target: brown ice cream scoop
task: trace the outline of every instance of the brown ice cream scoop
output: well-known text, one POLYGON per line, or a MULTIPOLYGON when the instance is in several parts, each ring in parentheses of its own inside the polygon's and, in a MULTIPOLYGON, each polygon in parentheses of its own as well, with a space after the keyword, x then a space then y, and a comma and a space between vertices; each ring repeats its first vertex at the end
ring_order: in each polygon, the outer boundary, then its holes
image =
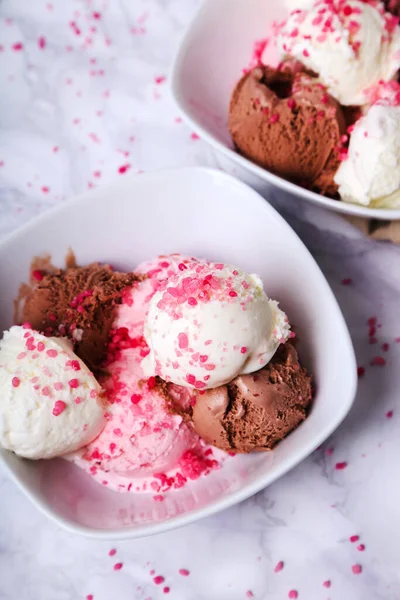
POLYGON ((117 273, 110 266, 94 263, 88 266, 59 269, 51 268, 49 272, 40 274, 40 280, 30 286, 24 286, 24 300, 19 322, 28 321, 33 328, 49 336, 66 336, 74 343, 74 351, 92 370, 96 370, 105 356, 109 333, 115 317, 116 305, 121 302, 124 290, 132 285, 138 278, 134 273, 117 273))
POLYGON ((311 378, 305 369, 300 366, 297 353, 292 344, 288 343, 279 349, 277 354, 267 366, 255 373, 237 377, 229 384, 210 390, 198 395, 192 417, 195 430, 205 441, 223 450, 239 453, 248 453, 254 451, 270 450, 305 419, 311 400, 311 378))
POLYGON ((235 146, 240 153, 259 165, 282 177, 325 195, 337 197, 337 187, 333 180, 340 163, 339 152, 342 137, 346 132, 346 123, 341 107, 326 91, 320 82, 308 73, 300 73, 290 69, 273 69, 269 67, 258 67, 242 77, 233 91, 229 109, 229 127, 235 146))

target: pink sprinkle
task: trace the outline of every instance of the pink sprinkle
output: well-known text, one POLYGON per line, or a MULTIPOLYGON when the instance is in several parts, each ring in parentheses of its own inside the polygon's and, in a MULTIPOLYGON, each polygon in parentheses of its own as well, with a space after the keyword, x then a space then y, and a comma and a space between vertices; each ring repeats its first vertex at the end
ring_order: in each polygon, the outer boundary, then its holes
POLYGON ((353 574, 360 574, 362 572, 362 568, 361 565, 357 564, 356 564, 352 566, 352 570, 353 574))
POLYGON ((50 391, 48 386, 44 386, 46 387, 43 387, 42 391, 42 395, 47 396, 51 395, 50 394, 50 391))
POLYGON ((163 589, 163 593, 164 593, 166 594, 170 592, 170 588, 167 586, 166 585, 163 589))
POLYGON ((283 561, 279 561, 276 565, 274 569, 274 573, 277 573, 281 571, 284 567, 284 563, 283 561))
POLYGON ((64 411, 66 407, 66 403, 60 400, 56 401, 53 408, 52 413, 54 416, 58 416, 64 411))
POLYGON ((351 535, 349 539, 351 543, 354 543, 358 541, 359 540, 359 536, 357 535, 351 535))
POLYGON ((156 585, 158 585, 162 584, 165 580, 165 578, 163 576, 159 575, 155 577, 154 576, 153 580, 156 585))
POLYGON ((123 566, 123 564, 121 561, 120 563, 116 563, 113 568, 116 571, 121 570, 123 566))
POLYGON ((298 597, 298 592, 295 590, 290 590, 288 594, 288 598, 291 599, 297 599, 298 597))
POLYGON ((81 367, 80 368, 80 364, 78 360, 71 360, 68 366, 71 366, 72 369, 76 371, 79 371, 81 367))
POLYGON ((82 400, 78 395, 75 399, 75 404, 79 405, 82 401, 82 400))
POLYGON ((94 598, 95 597, 91 594, 89 594, 86 596, 86 600, 93 600, 94 598))
POLYGON ((352 284, 352 279, 350 278, 346 278, 344 279, 343 279, 341 283, 346 286, 352 284))
POLYGON ((382 350, 386 352, 388 351, 390 347, 388 343, 384 343, 383 345, 382 343, 382 350))
POLYGON ((194 132, 191 135, 191 139, 194 141, 201 139, 200 138, 198 134, 194 132))
POLYGON ((53 358, 57 357, 58 353, 57 350, 53 349, 50 349, 46 351, 46 355, 51 358, 53 358))
POLYGON ((16 43, 12 45, 12 49, 15 51, 21 51, 23 48, 23 44, 19 42, 17 43, 16 43))
POLYGON ((254 596, 253 592, 251 590, 247 590, 249 591, 246 591, 246 597, 249 598, 253 598, 254 596))
POLYGON ((45 345, 42 341, 38 342, 37 347, 37 349, 40 353, 41 352, 45 349, 45 345))
POLYGON ((50 190, 50 188, 46 186, 42 186, 41 190, 42 190, 43 193, 48 193, 50 190))
POLYGON ((236 291, 232 290, 229 291, 229 296, 232 297, 237 297, 237 295, 238 295, 236 291))
POLYGON ((243 354, 247 353, 247 347, 243 346, 240 350, 241 354, 243 354))
POLYGON ((293 98, 289 98, 287 102, 287 104, 290 110, 293 110, 294 109, 296 104, 295 105, 295 100, 293 98))
POLYGON ((309 53, 307 49, 304 49, 303 52, 303 56, 307 58, 308 56, 309 58, 309 53))
POLYGON ((132 394, 131 399, 132 404, 138 404, 142 398, 142 395, 138 394, 132 394))
POLYGON ((198 304, 197 300, 193 297, 189 297, 188 300, 188 304, 192 306, 196 306, 198 304))
POLYGON ((32 272, 32 278, 36 280, 36 281, 40 281, 43 279, 44 275, 45 274, 41 271, 39 270, 35 270, 33 271, 32 272))
POLYGON ((117 552, 115 548, 114 548, 110 549, 110 550, 108 554, 110 556, 114 556, 116 553, 117 552))
POLYGON ((44 49, 46 45, 46 41, 44 37, 42 36, 38 38, 38 46, 40 49, 44 49))
POLYGON ((154 389, 156 385, 156 380, 154 376, 153 376, 149 378, 147 384, 149 390, 154 389))
POLYGON ((393 416, 393 411, 391 410, 386 413, 386 418, 391 419, 393 416))
POLYGON ((383 357, 379 356, 374 356, 370 363, 371 366, 382 366, 386 365, 386 361, 383 357))
POLYGON ((113 431, 114 435, 116 435, 118 437, 122 437, 123 435, 123 434, 120 428, 115 428, 113 431))
POLYGON ((130 168, 131 166, 130 164, 127 164, 123 165, 118 168, 118 172, 121 174, 123 174, 127 172, 130 168))
POLYGON ((21 360, 27 356, 26 352, 20 352, 22 353, 18 354, 17 359, 20 360, 21 360))
POLYGON ((179 569, 179 573, 180 575, 185 577, 190 575, 190 574, 189 570, 185 569, 181 568, 183 569, 179 569))
POLYGON ((348 464, 347 462, 338 462, 337 464, 336 462, 335 469, 338 470, 342 470, 346 468, 348 464))
POLYGON ((72 390, 78 388, 79 384, 79 383, 78 379, 74 378, 70 380, 69 380, 68 384, 72 390))
POLYGON ((164 81, 165 83, 166 77, 164 76, 158 76, 154 78, 155 83, 158 84, 162 84, 164 81))
POLYGON ((271 115, 269 121, 270 124, 274 124, 279 121, 280 115, 277 113, 275 113, 271 115))
POLYGON ((357 546, 357 550, 359 551, 363 551, 365 550, 365 546, 364 544, 360 544, 357 546))
POLYGON ((330 588, 331 586, 331 581, 329 580, 327 580, 323 582, 323 586, 326 588, 330 588))
POLYGON ((93 388, 90 392, 90 397, 92 398, 96 398, 98 395, 97 391, 94 389, 93 388))
POLYGON ((12 386, 15 388, 19 387, 20 383, 20 379, 17 377, 13 377, 12 380, 12 386))
POLYGON ((186 333, 180 333, 178 336, 178 345, 180 349, 185 349, 187 348, 189 344, 188 337, 186 333))

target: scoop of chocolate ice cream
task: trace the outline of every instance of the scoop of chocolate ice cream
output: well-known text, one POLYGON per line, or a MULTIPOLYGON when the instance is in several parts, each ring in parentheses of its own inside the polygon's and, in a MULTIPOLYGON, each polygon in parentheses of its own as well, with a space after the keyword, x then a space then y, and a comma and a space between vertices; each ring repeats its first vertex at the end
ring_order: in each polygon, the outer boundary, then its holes
POLYGON ((94 263, 86 267, 74 267, 63 270, 51 268, 48 272, 40 272, 36 277, 36 283, 24 288, 24 301, 19 321, 28 321, 33 328, 49 336, 66 336, 74 342, 74 351, 92 370, 96 370, 105 356, 107 341, 115 315, 114 309, 121 301, 124 290, 132 285, 138 278, 134 273, 120 273, 112 270, 111 266, 94 263))
POLYGON ((326 91, 316 78, 308 73, 302 73, 292 69, 273 69, 266 66, 256 68, 242 77, 236 86, 231 97, 229 112, 229 128, 237 150, 252 161, 276 174, 320 193, 334 197, 337 195, 337 187, 333 179, 340 163, 338 149, 341 142, 341 136, 346 133, 346 123, 341 107, 326 91))
POLYGON ((229 384, 206 391, 197 397, 192 416, 194 428, 205 441, 223 450, 244 453, 271 449, 305 419, 311 400, 311 377, 299 363, 297 352, 291 343, 286 343, 279 350, 273 359, 266 367, 255 373, 237 377, 229 384))

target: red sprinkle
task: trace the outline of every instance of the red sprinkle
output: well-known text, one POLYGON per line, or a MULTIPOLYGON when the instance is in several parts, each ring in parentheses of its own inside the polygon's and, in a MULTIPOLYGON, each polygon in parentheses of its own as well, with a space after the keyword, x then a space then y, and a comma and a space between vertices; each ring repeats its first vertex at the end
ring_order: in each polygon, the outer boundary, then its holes
POLYGON ((280 115, 277 113, 275 113, 271 115, 269 121, 270 124, 274 124, 279 121, 280 115))
POLYGON ((284 567, 284 563, 283 561, 279 561, 276 565, 274 569, 274 573, 277 573, 281 571, 284 567))
POLYGON ((155 577, 154 576, 153 580, 156 585, 158 585, 162 584, 165 580, 165 578, 163 576, 159 575, 155 577))
POLYGON ((12 386, 16 388, 19 387, 20 383, 20 379, 17 377, 13 377, 12 380, 12 386))
POLYGON ((359 536, 357 535, 351 535, 349 539, 351 543, 354 543, 358 541, 359 540, 359 536))
POLYGON ((123 566, 123 564, 121 561, 120 563, 116 563, 113 568, 116 571, 121 570, 123 566))
POLYGON ((240 350, 241 354, 245 354, 247 351, 247 347, 243 346, 240 350))
POLYGON ((370 363, 371 366, 382 366, 386 365, 386 361, 383 357, 379 356, 374 356, 370 363))
POLYGON ((358 378, 359 377, 363 377, 365 373, 365 368, 363 366, 359 366, 357 369, 358 378))
POLYGON ((79 383, 78 379, 74 378, 70 380, 69 380, 68 384, 72 390, 78 388, 79 384, 79 383))
POLYGON ((359 551, 363 551, 365 550, 365 546, 364 544, 360 544, 357 546, 357 550, 359 551))
POLYGON ((52 413, 54 416, 58 416, 64 411, 66 407, 66 403, 61 400, 57 400, 59 401, 56 401, 53 408, 52 413))
POLYGON ((166 585, 163 589, 163 593, 164 593, 166 594, 170 592, 170 588, 167 586, 166 585))
POLYGON ((186 577, 187 576, 191 575, 190 574, 189 570, 185 569, 181 568, 183 569, 179 569, 179 574, 186 577))
POLYGON ((131 402, 134 404, 138 404, 142 398, 142 395, 138 394, 132 394, 131 398, 131 402))
POLYGON ((352 284, 352 279, 350 278, 346 278, 344 279, 343 279, 341 283, 346 286, 352 284))
POLYGON ((108 556, 114 556, 116 553, 117 552, 115 548, 112 549, 111 548, 108 554, 110 555, 108 556))
POLYGON ((36 280, 36 281, 40 281, 43 279, 44 275, 43 271, 39 270, 33 270, 32 273, 32 278, 36 280))
POLYGON ((360 574, 362 571, 362 566, 358 564, 356 564, 352 566, 352 570, 353 574, 360 574))
POLYGON ((336 462, 335 469, 338 470, 342 470, 346 468, 348 464, 347 462, 338 462, 337 464, 336 462))
POLYGON ((153 376, 148 379, 147 386, 149 390, 154 389, 156 385, 156 378, 153 376))
POLYGON ((393 416, 393 411, 391 410, 386 413, 386 418, 391 419, 393 416))
POLYGON ((127 172, 130 168, 131 166, 130 164, 127 164, 123 165, 118 168, 118 172, 121 174, 123 174, 127 172))

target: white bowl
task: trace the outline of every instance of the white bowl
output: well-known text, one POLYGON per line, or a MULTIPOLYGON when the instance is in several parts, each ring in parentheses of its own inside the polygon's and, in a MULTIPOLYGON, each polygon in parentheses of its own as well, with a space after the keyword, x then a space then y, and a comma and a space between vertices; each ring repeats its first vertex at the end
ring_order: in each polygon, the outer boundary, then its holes
MULTIPOLYGON (((239 176, 254 187, 259 188, 261 183, 265 186, 276 186, 296 196, 293 201, 301 198, 334 211, 367 218, 400 220, 400 209, 374 209, 327 198, 303 188, 269 172, 235 152, 228 128, 228 107, 231 94, 236 83, 242 74, 242 69, 248 65, 252 54, 254 42, 270 35, 272 22, 284 19, 287 14, 283 0, 205 0, 187 33, 179 50, 172 72, 172 94, 183 116, 197 133, 236 164, 235 175, 239 176)), ((269 48, 271 64, 276 64, 277 58, 271 44, 269 48)))
POLYGON ((177 252, 232 263, 261 275, 268 294, 281 302, 298 334, 301 359, 315 376, 316 394, 309 418, 272 452, 234 457, 222 469, 166 495, 164 502, 154 502, 151 494, 121 494, 103 488, 77 467, 61 459, 33 462, 21 459, 4 450, 0 458, 18 485, 43 512, 71 531, 99 538, 130 538, 156 533, 189 523, 230 506, 254 494, 295 466, 327 438, 347 414, 356 392, 356 364, 349 333, 337 303, 324 277, 311 255, 293 231, 269 204, 244 184, 223 173, 203 168, 187 168, 123 178, 108 187, 101 187, 57 207, 12 234, 0 247, 0 326, 3 330, 12 324, 13 301, 20 283, 27 280, 32 256, 50 253, 55 263, 62 267, 69 247, 73 248, 81 265, 96 261, 107 261, 121 269, 131 269, 141 261, 163 253, 177 252))

